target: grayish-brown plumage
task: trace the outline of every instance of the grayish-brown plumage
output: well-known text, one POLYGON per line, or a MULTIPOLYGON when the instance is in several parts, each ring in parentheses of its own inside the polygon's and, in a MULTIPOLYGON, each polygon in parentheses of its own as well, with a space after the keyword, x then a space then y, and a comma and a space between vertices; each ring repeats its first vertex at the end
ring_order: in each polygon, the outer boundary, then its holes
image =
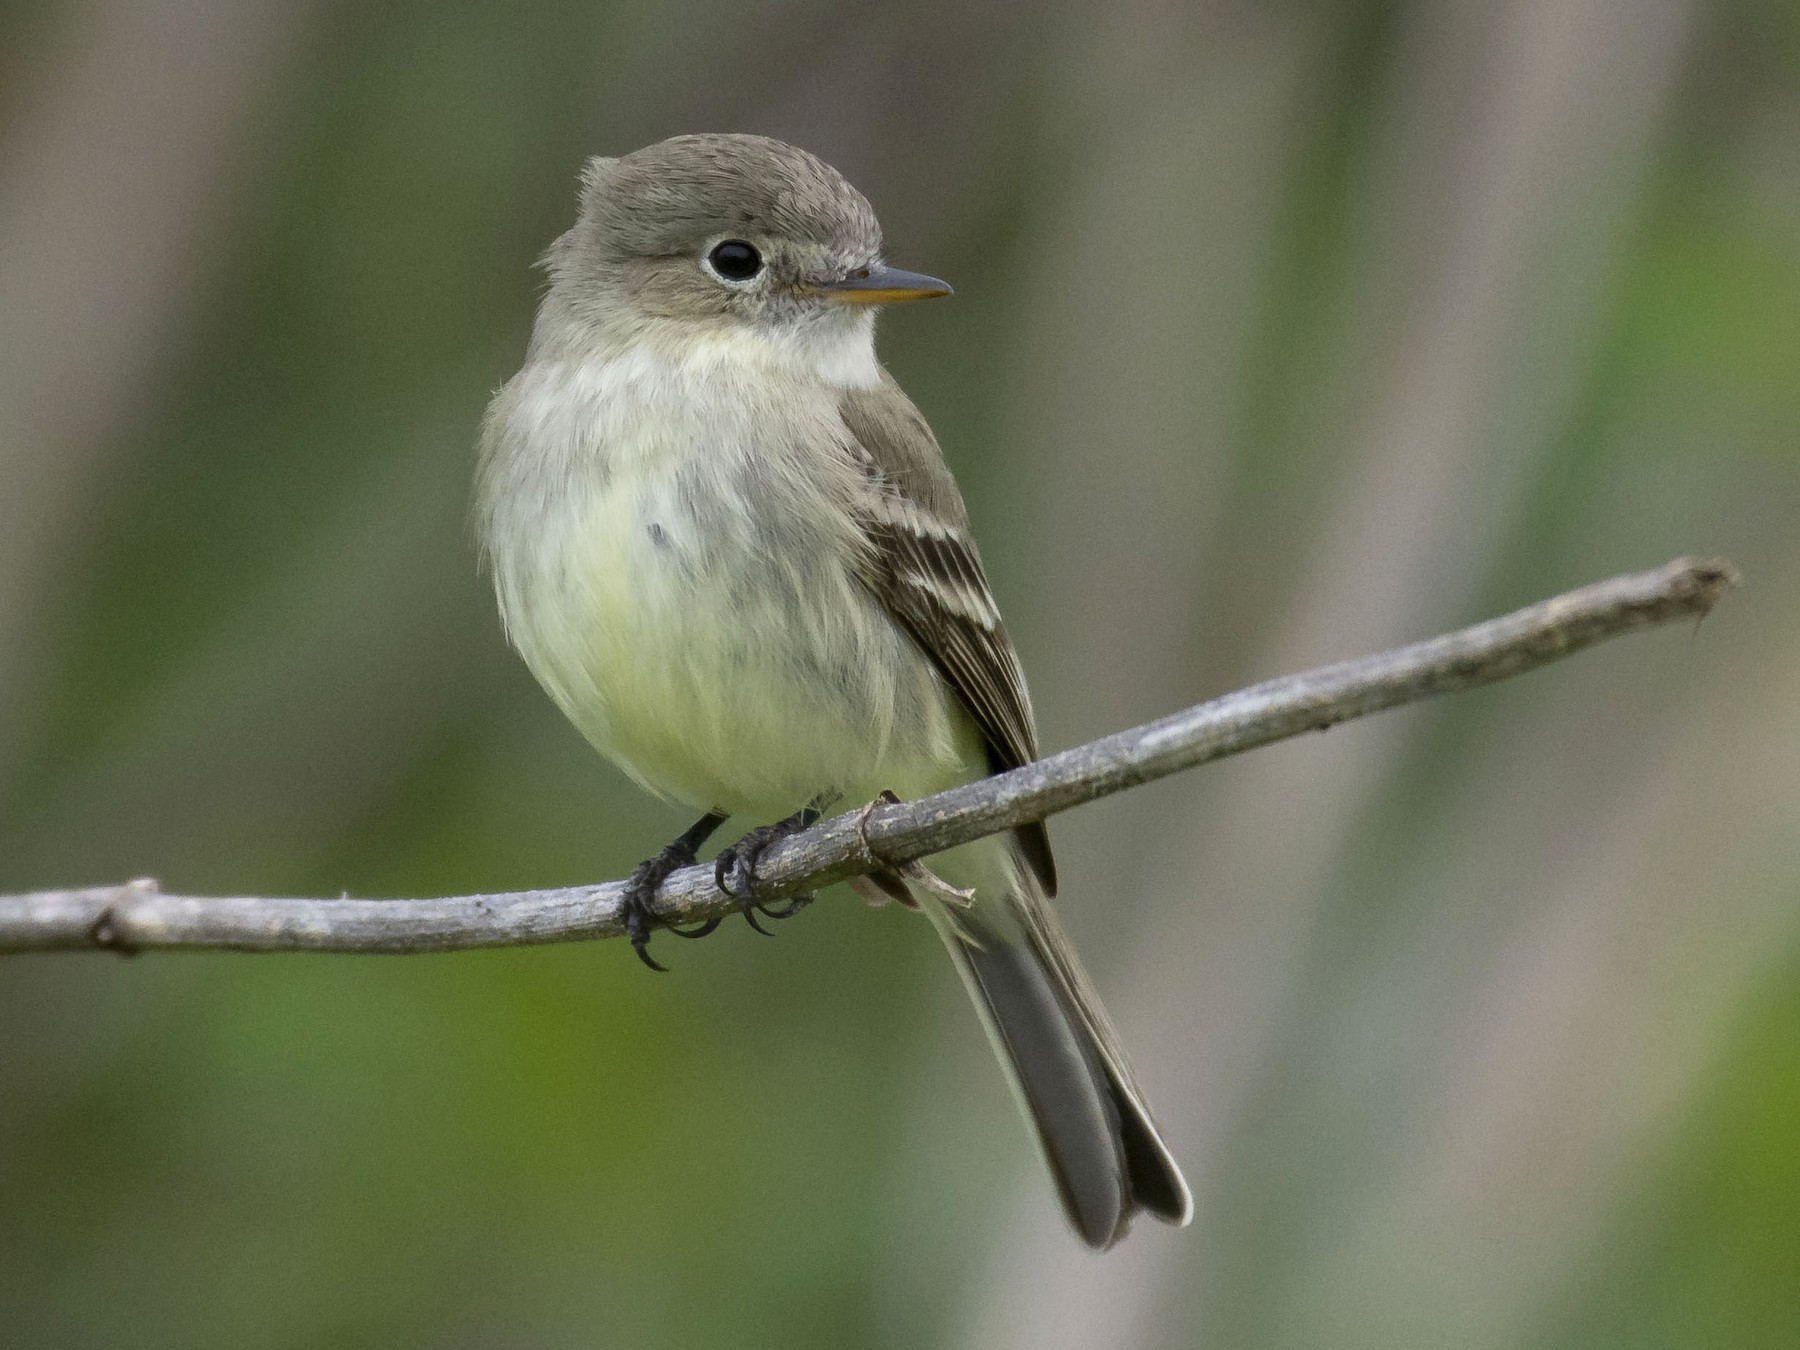
MULTIPOLYGON (((958 489, 926 421, 873 357, 873 305, 946 292, 941 283, 885 267, 872 208, 837 172, 802 150, 757 136, 684 136, 586 167, 577 222, 545 255, 551 279, 524 369, 496 396, 484 426, 477 516, 509 635, 549 693, 601 751, 655 792, 709 812, 683 849, 726 813, 768 822, 816 799, 868 800, 887 788, 909 797, 1026 763, 1038 750, 1024 674, 990 591, 958 489)), ((897 896, 928 913, 951 953, 1037 1136, 1071 1221, 1090 1245, 1111 1246, 1139 1208, 1180 1224, 1191 1214, 1189 1192, 1150 1118, 1113 1031, 1050 906, 1056 875, 1042 824, 933 858, 934 871, 975 893, 966 906, 887 874, 859 887, 870 897, 897 896)), ((646 900, 659 872, 646 864, 646 900)))

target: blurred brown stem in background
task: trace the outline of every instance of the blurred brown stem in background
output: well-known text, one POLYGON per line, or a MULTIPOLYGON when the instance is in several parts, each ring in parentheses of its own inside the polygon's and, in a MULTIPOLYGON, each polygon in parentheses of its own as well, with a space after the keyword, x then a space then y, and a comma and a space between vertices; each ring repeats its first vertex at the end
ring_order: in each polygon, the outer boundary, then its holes
MULTIPOLYGON (((1728 561, 1680 559, 1657 570, 1619 575, 1472 627, 1379 654, 1261 683, 1003 774, 922 799, 841 814, 773 847, 759 863, 759 900, 804 893, 885 864, 901 864, 1215 759, 1431 696, 1474 688, 1529 671, 1611 637, 1685 616, 1702 617, 1738 577, 1728 561)), ((169 896, 148 880, 112 886, 0 896, 0 952, 106 950, 127 953, 154 948, 405 953, 621 936, 623 883, 449 898, 368 900, 169 896)), ((658 895, 662 918, 683 923, 730 914, 739 903, 717 889, 708 863, 672 873, 658 895)))

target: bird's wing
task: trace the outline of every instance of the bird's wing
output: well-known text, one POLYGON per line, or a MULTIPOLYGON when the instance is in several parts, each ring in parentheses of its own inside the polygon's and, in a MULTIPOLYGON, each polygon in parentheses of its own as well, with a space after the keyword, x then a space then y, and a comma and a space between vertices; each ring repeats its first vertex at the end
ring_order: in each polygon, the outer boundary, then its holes
MULTIPOLYGON (((1004 772, 1037 758, 1036 728, 1022 668, 991 594, 959 491, 927 424, 897 384, 885 373, 879 386, 846 391, 840 404, 841 416, 874 489, 863 497, 862 525, 869 545, 861 578, 894 619, 913 637, 974 717, 986 741, 991 772, 1004 772)), ((1048 894, 1055 894, 1054 865, 1044 825, 1037 822, 1015 831, 1021 850, 1048 894)))

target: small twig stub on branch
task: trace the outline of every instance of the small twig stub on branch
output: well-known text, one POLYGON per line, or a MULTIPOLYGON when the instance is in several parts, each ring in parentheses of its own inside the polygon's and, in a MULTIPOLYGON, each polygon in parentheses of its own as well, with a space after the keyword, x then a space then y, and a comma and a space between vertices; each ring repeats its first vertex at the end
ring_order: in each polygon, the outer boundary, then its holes
MULTIPOLYGON (((897 865, 1204 763, 1389 708, 1510 678, 1610 638, 1684 617, 1702 617, 1739 578, 1729 562, 1680 559, 1660 569, 1617 576, 1471 627, 1383 653, 1267 681, 1007 772, 912 802, 874 804, 817 824, 773 846, 758 862, 759 898, 772 899, 811 890, 884 864, 897 865)), ((367 900, 164 896, 151 880, 116 885, 0 896, 0 952, 189 949, 406 953, 577 940, 622 935, 621 883, 450 898, 367 900)), ((718 891, 710 863, 671 873, 658 896, 662 918, 682 924, 732 913, 738 901, 718 891)))

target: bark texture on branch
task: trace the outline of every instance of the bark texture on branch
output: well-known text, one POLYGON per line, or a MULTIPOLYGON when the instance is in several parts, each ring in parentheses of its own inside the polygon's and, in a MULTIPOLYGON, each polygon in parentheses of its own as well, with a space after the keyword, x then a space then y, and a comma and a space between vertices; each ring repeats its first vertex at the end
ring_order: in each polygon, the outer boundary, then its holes
MULTIPOLYGON (((1728 561, 1681 559, 1656 570, 1620 575, 1468 628, 1397 649, 1257 684, 1160 719, 927 798, 840 815, 772 847, 759 862, 759 899, 810 891, 885 863, 901 863, 1213 760, 1396 706, 1513 677, 1612 637, 1680 618, 1703 616, 1739 578, 1728 561)), ((622 883, 445 898, 371 900, 162 895, 152 880, 117 885, 0 896, 0 952, 177 949, 410 953, 620 936, 622 883)), ((685 923, 731 913, 738 904, 715 886, 710 863, 673 872, 660 891, 659 911, 668 921, 685 923)))

